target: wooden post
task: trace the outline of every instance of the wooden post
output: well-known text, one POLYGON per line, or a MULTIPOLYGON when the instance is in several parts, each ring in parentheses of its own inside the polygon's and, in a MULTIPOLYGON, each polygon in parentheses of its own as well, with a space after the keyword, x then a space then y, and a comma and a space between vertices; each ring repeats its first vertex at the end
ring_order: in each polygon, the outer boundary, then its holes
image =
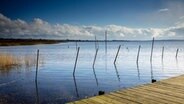
POLYGON ((75 75, 75 71, 77 63, 79 51, 80 49, 80 47, 78 47, 77 52, 75 63, 73 73, 73 75, 75 75))
POLYGON ((76 40, 76 51, 78 46, 77 42, 76 40))
POLYGON ((107 54, 107 31, 105 31, 105 50, 107 54))
POLYGON ((177 60, 179 49, 177 49, 176 52, 176 56, 175 56, 177 60))
POLYGON ((97 49, 97 45, 96 34, 95 37, 95 49, 97 49))
POLYGON ((96 50, 96 51, 93 63, 93 69, 95 64, 95 63, 98 51, 98 47, 96 50))
POLYGON ((141 45, 139 45, 137 57, 137 62, 136 60, 137 64, 139 60, 139 56, 141 45))
POLYGON ((39 48, 37 51, 37 57, 36 68, 36 72, 35 81, 37 81, 38 68, 39 60, 39 48))
POLYGON ((137 61, 136 62, 138 74, 139 81, 140 79, 140 74, 139 69, 139 65, 138 60, 139 62, 139 57, 141 46, 140 44, 139 46, 137 56, 137 61))
POLYGON ((162 60, 163 62, 164 54, 164 45, 162 48, 162 60))
POLYGON ((116 54, 115 61, 114 59, 114 63, 115 65, 119 52, 119 51, 121 47, 121 45, 119 45, 118 50, 116 54))
POLYGON ((154 45, 154 36, 152 42, 151 54, 150 58, 150 62, 152 62, 153 49, 154 45))
POLYGON ((99 50, 99 43, 97 39, 97 47, 99 50))

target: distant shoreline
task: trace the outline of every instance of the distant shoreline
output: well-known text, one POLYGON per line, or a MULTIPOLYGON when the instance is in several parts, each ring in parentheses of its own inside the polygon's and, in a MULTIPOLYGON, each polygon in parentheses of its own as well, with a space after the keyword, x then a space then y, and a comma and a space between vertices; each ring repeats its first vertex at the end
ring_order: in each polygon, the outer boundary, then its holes
POLYGON ((54 44, 62 42, 62 41, 55 40, 51 40, 39 39, 0 39, 0 46, 14 46, 27 45, 31 45, 46 44, 54 44))
MULTIPOLYGON (((0 38, 0 46, 14 46, 27 45, 31 45, 46 44, 54 44, 66 42, 95 42, 95 40, 68 40, 70 39, 63 40, 59 40, 43 39, 6 39, 0 38)), ((148 42, 153 40, 107 40, 107 42, 148 42)), ((176 40, 172 39, 174 40, 154 40, 157 41, 184 41, 184 40, 176 40)), ((96 40, 99 42, 103 42, 106 40, 96 40)))

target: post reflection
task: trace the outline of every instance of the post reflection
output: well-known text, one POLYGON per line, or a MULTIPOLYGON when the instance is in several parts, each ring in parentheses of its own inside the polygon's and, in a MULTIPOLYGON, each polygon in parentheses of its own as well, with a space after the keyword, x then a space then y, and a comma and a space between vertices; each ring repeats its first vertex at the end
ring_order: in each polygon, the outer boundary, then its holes
POLYGON ((78 98, 79 96, 78 89, 76 81, 75 75, 73 75, 74 85, 75 85, 75 89, 77 96, 78 98))
POLYGON ((161 61, 162 67, 162 71, 164 71, 164 64, 163 60, 161 61))
POLYGON ((35 82, 36 94, 36 104, 40 104, 39 95, 38 88, 38 84, 36 80, 35 82))
POLYGON ((178 60, 178 58, 176 58, 176 65, 177 69, 179 69, 178 60))
POLYGON ((150 62, 150 65, 151 69, 150 67, 151 71, 151 81, 152 83, 156 82, 156 79, 154 79, 153 72, 152 62, 150 62))
POLYGON ((118 72, 116 64, 114 64, 114 65, 116 72, 117 77, 119 82, 120 82, 120 76, 118 72))
POLYGON ((105 69, 107 72, 107 52, 105 55, 105 69))
POLYGON ((96 51, 93 63, 93 67, 92 65, 93 69, 93 71, 95 78, 97 86, 98 86, 98 80, 96 76, 95 70, 94 66, 95 68, 95 64, 98 52, 98 48, 96 48, 96 51))
POLYGON ((137 61, 136 63, 137 67, 137 72, 138 78, 140 81, 140 76, 139 65, 137 61))
POLYGON ((98 80, 96 75, 95 68, 93 66, 93 71, 95 78, 97 86, 98 86, 98 80))

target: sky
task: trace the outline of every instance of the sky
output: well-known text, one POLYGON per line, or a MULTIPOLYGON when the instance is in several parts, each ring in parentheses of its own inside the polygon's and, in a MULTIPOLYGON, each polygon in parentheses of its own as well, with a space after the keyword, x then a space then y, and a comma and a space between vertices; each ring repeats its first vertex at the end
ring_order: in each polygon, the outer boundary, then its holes
POLYGON ((152 39, 152 37, 159 39, 184 39, 184 0, 0 0, 0 38, 17 38, 56 39, 94 39, 95 35, 99 39, 104 39, 104 34, 106 30, 107 32, 108 39, 137 40, 143 40, 152 39))

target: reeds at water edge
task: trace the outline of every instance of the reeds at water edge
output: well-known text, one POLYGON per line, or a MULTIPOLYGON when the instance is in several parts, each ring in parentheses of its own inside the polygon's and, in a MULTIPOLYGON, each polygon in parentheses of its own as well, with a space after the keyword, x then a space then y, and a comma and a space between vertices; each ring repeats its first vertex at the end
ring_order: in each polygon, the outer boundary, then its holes
POLYGON ((0 53, 0 69, 9 69, 11 67, 15 66, 19 66, 20 64, 19 60, 20 62, 19 58, 13 55, 6 53, 0 53))
MULTIPOLYGON (((6 70, 11 69, 17 67, 23 67, 28 68, 32 67, 36 65, 36 56, 32 54, 24 55, 22 55, 20 56, 8 53, 0 53, 0 70, 6 70)), ((40 58, 42 59, 38 62, 42 64, 43 62, 43 58, 40 58)))

